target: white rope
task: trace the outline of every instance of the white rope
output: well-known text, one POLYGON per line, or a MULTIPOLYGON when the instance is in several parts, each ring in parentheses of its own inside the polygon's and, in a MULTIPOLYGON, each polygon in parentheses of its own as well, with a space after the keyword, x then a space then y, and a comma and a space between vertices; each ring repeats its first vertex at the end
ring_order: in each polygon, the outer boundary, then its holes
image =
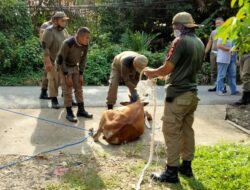
POLYGON ((150 165, 153 159, 154 151, 154 140, 156 124, 155 119, 156 121, 156 108, 157 104, 156 89, 156 79, 154 79, 143 81, 141 79, 144 70, 143 70, 140 75, 140 80, 137 87, 138 92, 139 96, 145 96, 146 94, 147 98, 148 98, 152 97, 153 101, 153 112, 152 125, 152 129, 150 137, 150 153, 149 158, 147 163, 143 169, 140 176, 139 181, 138 181, 136 186, 136 190, 140 190, 140 187, 142 182, 144 178, 145 172, 150 165), (150 87, 151 91, 151 94, 149 91, 147 87, 150 87), (144 86, 145 85, 147 86, 144 86))

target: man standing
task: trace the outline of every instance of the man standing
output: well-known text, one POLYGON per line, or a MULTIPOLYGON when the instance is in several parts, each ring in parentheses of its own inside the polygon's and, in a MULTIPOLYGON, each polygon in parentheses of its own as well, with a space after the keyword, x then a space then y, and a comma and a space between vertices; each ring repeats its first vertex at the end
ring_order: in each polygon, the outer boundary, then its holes
POLYGON ((47 72, 49 90, 49 94, 51 99, 52 104, 52 108, 57 109, 61 108, 60 107, 57 99, 58 93, 58 88, 60 84, 60 80, 59 76, 58 71, 54 62, 55 62, 56 56, 60 48, 63 41, 67 38, 68 38, 68 34, 66 30, 63 30, 66 26, 68 18, 64 12, 56 12, 53 17, 53 25, 52 25, 46 29, 43 35, 42 40, 42 46, 44 50, 44 60, 45 68, 47 72))
POLYGON ((138 95, 136 89, 135 89, 139 81, 140 72, 146 67, 148 63, 148 59, 145 56, 133 51, 125 51, 115 56, 115 57, 112 64, 112 71, 110 77, 110 81, 107 98, 107 105, 108 109, 113 109, 114 104, 116 103, 117 97, 117 92, 120 81, 124 82, 127 87, 128 87, 131 94, 131 101, 134 102, 138 99, 138 95))
POLYGON ((90 37, 90 32, 88 28, 84 27, 78 29, 76 36, 68 39, 64 41, 60 50, 57 57, 57 63, 60 68, 60 75, 62 83, 64 87, 63 91, 64 97, 64 105, 66 108, 67 114, 65 118, 71 122, 77 122, 77 119, 74 114, 72 110, 72 88, 74 88, 75 94, 76 99, 78 104, 78 109, 77 116, 81 117, 92 118, 93 116, 92 114, 87 112, 84 107, 83 94, 82 90, 83 80, 83 75, 84 69, 86 65, 87 54, 90 37))
POLYGON ((245 105, 250 104, 250 53, 246 54, 245 54, 240 57, 240 71, 241 77, 243 84, 243 91, 242 98, 237 102, 235 102, 235 105, 245 105))
POLYGON ((221 38, 220 37, 217 41, 217 46, 218 50, 216 59, 218 70, 216 85, 216 93, 219 95, 223 95, 225 94, 224 89, 224 85, 225 87, 224 81, 227 75, 227 80, 231 91, 231 95, 238 95, 239 93, 237 89, 236 80, 236 68, 237 70, 236 62, 237 56, 236 52, 232 52, 233 44, 228 38, 225 43, 223 42, 221 38))
POLYGON ((191 161, 193 160, 195 148, 194 133, 192 126, 194 119, 194 113, 197 107, 198 102, 196 78, 197 73, 201 67, 204 55, 204 46, 202 42, 195 34, 195 28, 199 26, 194 21, 191 15, 186 12, 180 12, 174 16, 172 23, 174 31, 175 39, 172 43, 171 48, 168 53, 165 64, 157 69, 146 68, 145 75, 151 78, 162 76, 170 75, 168 81, 167 80, 168 85, 166 89, 166 99, 165 103, 164 114, 162 118, 163 122, 163 126, 162 128, 167 149, 167 165, 165 170, 162 174, 154 173, 151 176, 154 180, 162 182, 176 183, 179 182, 178 171, 182 174, 189 177, 193 176, 191 165, 191 161), (183 159, 181 164, 179 167, 179 158, 183 159))
MULTIPOLYGON (((51 99, 48 96, 47 92, 48 86, 47 72, 45 68, 44 69, 42 80, 41 89, 40 99, 51 99)), ((43 23, 40 28, 39 33, 39 37, 41 45, 42 45, 42 37, 45 30, 45 29, 53 24, 52 21, 52 19, 48 21, 43 23)))
MULTIPOLYGON (((210 78, 211 83, 215 84, 217 75, 217 65, 216 61, 217 53, 217 40, 215 40, 215 37, 217 33, 218 28, 224 23, 224 22, 223 18, 219 17, 217 19, 216 17, 215 23, 216 29, 211 32, 208 42, 205 49, 205 58, 209 51, 210 51, 210 55, 211 73, 211 80, 210 78), (211 49, 211 51, 209 50, 211 49)), ((216 90, 216 84, 214 88, 211 88, 207 90, 210 92, 215 92, 216 90)))

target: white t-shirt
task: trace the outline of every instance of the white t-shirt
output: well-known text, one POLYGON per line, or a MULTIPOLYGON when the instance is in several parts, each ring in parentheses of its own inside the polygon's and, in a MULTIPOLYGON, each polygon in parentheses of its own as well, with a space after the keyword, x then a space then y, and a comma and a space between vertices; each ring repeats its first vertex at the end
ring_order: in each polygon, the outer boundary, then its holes
MULTIPOLYGON (((231 53, 229 51, 225 51, 219 48, 218 47, 217 53, 217 57, 216 62, 218 63, 222 63, 229 64, 231 60, 231 53)), ((230 41, 231 40, 227 40, 225 44, 224 45, 221 38, 218 38, 217 45, 220 44, 221 44, 226 47, 231 48, 232 44, 230 41)))

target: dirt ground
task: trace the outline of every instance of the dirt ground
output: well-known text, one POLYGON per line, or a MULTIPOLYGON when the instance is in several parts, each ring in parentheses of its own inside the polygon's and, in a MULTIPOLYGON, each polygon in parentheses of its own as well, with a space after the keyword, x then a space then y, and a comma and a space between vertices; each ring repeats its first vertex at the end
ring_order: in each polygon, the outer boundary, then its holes
POLYGON ((241 126, 250 131, 250 105, 246 105, 248 106, 228 106, 226 109, 226 115, 227 119, 241 126))
MULTIPOLYGON (((66 177, 59 176, 65 171, 70 179, 70 177, 78 178, 80 182, 74 180, 76 184, 83 182, 87 184, 84 189, 94 190, 111 189, 129 190, 134 188, 139 178, 139 175, 146 162, 147 153, 150 147, 146 147, 135 145, 135 147, 130 147, 124 144, 123 151, 116 155, 111 155, 107 153, 96 152, 96 151, 88 155, 79 155, 59 153, 54 155, 43 155, 26 162, 21 163, 16 166, 4 169, 0 171, 0 184, 1 190, 25 190, 58 189, 57 184, 66 177)), ((149 179, 151 171, 155 169, 161 170, 165 160, 161 159, 156 161, 157 165, 154 164, 146 173, 144 182, 142 185, 142 189, 165 189, 172 186, 170 185, 153 184, 155 183, 149 179)), ((8 155, 4 156, 0 155, 0 162, 3 163, 13 160, 22 160, 28 158, 24 156, 8 155)), ((164 157, 165 151, 160 147, 158 158, 162 156, 164 157)))

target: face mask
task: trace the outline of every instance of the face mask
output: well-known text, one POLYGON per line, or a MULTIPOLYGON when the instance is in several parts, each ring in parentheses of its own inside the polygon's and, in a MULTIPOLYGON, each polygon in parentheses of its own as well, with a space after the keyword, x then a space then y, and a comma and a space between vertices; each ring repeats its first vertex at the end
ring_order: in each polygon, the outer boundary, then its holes
POLYGON ((181 31, 179 30, 174 30, 174 36, 176 37, 180 37, 181 33, 181 31))

